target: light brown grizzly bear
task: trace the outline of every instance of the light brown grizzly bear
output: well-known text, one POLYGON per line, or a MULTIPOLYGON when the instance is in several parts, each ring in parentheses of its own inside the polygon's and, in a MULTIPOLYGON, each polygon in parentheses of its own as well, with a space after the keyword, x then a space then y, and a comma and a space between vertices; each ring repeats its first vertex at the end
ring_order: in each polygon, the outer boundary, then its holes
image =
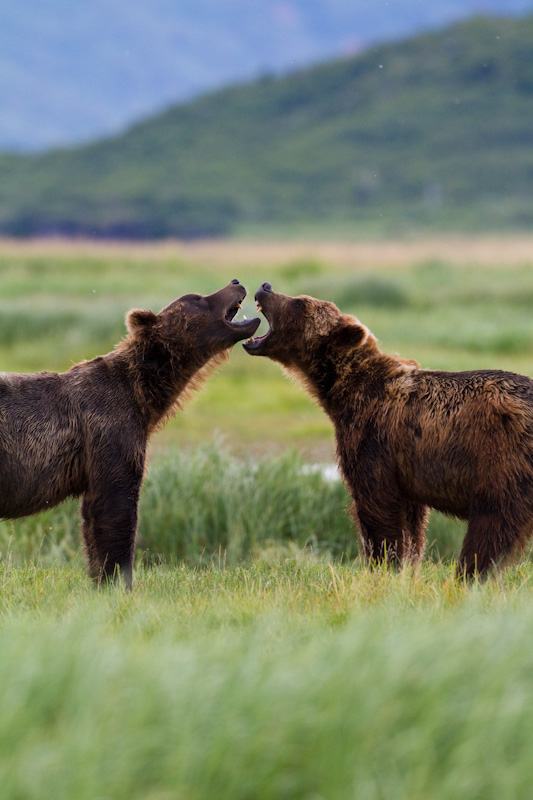
POLYGON ((77 364, 65 373, 0 374, 0 458, 1 476, 0 517, 5 519, 26 516, 58 504, 69 496, 82 496, 82 531, 90 575, 98 582, 121 573, 127 587, 131 588, 137 524, 137 505, 145 464, 145 453, 149 435, 171 413, 187 389, 196 384, 209 369, 221 360, 236 342, 254 334, 261 320, 233 321, 247 290, 235 279, 223 289, 208 296, 188 294, 172 302, 158 314, 145 310, 131 310, 127 316, 128 335, 112 353, 77 364))
POLYGON ((292 297, 274 292, 267 281, 254 296, 270 325, 269 333, 243 345, 249 354, 271 357, 303 382, 334 423, 340 468, 353 499, 353 510, 364 554, 372 561, 386 558, 417 561, 424 553, 426 519, 429 507, 469 521, 457 569, 468 576, 482 574, 520 547, 533 532, 533 380, 521 375, 495 370, 460 372, 433 371, 419 368, 415 362, 382 353, 372 333, 354 317, 342 314, 334 304, 306 296, 292 297))

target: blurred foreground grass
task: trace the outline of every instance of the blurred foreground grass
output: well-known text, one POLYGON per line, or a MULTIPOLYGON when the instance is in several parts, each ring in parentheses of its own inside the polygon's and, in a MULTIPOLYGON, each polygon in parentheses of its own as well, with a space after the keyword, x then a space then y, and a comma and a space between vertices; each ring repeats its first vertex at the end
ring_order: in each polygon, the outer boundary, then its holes
POLYGON ((282 558, 233 569, 179 567, 139 568, 132 596, 117 590, 91 591, 80 567, 0 566, 0 778, 4 800, 59 800, 109 798, 116 800, 232 800, 308 798, 386 800, 425 798, 433 800, 527 800, 533 778, 533 703, 531 646, 533 569, 524 563, 481 585, 467 586, 454 580, 449 567, 425 564, 419 572, 391 573, 329 563, 321 558, 282 558))

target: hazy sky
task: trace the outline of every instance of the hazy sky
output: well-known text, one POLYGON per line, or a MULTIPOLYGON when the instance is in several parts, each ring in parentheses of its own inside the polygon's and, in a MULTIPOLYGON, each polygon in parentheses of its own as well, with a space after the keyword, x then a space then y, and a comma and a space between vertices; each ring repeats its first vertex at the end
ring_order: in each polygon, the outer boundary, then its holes
POLYGON ((196 94, 229 83, 246 80, 265 72, 284 71, 339 55, 350 54, 379 41, 403 37, 424 29, 435 28, 476 13, 522 13, 533 10, 533 0, 324 0, 149 0, 92 0, 88 4, 66 0, 3 0, 0 30, 0 149, 39 149, 87 140, 119 131, 132 122, 196 94))

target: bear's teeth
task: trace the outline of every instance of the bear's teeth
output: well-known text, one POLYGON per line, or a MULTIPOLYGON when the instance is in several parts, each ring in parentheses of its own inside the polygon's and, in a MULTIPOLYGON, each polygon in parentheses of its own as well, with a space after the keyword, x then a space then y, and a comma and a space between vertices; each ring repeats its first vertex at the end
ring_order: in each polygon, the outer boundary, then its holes
POLYGON ((258 302, 257 304, 257 308, 258 312, 262 312, 262 308, 260 304, 258 302))
POLYGON ((249 344, 254 342, 254 337, 250 337, 245 343, 249 344))
POLYGON ((243 320, 247 320, 247 318, 245 314, 243 314, 243 320))
POLYGON ((237 305, 237 308, 242 309, 242 306, 240 302, 239 302, 235 305, 237 305))

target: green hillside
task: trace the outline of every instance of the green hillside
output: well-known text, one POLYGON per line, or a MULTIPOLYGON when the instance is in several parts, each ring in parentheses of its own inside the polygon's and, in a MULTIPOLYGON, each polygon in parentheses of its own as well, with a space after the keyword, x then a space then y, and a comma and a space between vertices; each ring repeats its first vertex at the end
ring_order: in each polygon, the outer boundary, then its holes
POLYGON ((533 20, 533 16, 518 20, 481 18, 439 32, 376 48, 359 56, 304 70, 280 79, 269 78, 205 96, 134 127, 127 134, 89 146, 32 157, 4 157, 0 159, 0 231, 11 234, 61 233, 140 237, 208 235, 270 227, 373 225, 389 231, 399 226, 482 228, 513 228, 533 225, 533 20))

